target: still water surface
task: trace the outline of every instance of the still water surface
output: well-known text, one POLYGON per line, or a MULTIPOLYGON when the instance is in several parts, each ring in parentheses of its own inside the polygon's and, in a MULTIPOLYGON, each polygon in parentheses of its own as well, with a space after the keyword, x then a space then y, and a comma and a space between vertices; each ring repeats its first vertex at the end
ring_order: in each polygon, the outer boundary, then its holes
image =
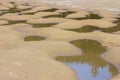
POLYGON ((78 75, 80 80, 108 80, 115 75, 118 74, 118 71, 116 67, 111 64, 107 62, 99 56, 106 51, 106 48, 103 46, 98 42, 94 40, 90 40, 84 39, 83 40, 79 40, 73 41, 71 43, 76 46, 82 49, 83 53, 82 51, 83 54, 79 56, 60 56, 56 57, 56 60, 60 61, 64 63, 68 66, 75 70, 76 71, 78 75))

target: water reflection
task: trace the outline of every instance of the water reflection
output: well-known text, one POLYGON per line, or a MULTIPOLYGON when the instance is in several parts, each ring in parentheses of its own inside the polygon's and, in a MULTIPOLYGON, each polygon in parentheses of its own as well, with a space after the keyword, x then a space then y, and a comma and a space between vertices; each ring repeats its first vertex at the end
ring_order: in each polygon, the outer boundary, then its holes
POLYGON ((68 66, 72 68, 77 72, 80 79, 81 80, 107 80, 111 78, 113 76, 117 74, 118 74, 118 72, 116 68, 117 67, 115 67, 111 64, 110 64, 104 60, 100 57, 101 53, 104 53, 106 51, 105 47, 104 47, 98 42, 94 40, 90 40, 84 39, 83 40, 79 40, 73 41, 71 43, 76 46, 82 49, 83 53, 81 56, 62 56, 56 57, 56 60, 63 62, 68 65, 68 66))

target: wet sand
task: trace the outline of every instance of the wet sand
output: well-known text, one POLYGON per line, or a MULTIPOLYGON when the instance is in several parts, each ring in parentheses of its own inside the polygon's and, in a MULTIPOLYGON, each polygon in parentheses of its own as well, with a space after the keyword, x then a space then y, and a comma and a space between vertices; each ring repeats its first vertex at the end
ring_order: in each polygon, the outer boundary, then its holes
MULTIPOLYGON (((77 47, 71 44, 70 41, 82 39, 86 39, 95 40, 99 42, 104 46, 106 46, 107 52, 102 55, 101 56, 107 61, 113 64, 120 70, 120 41, 119 43, 120 37, 118 29, 112 32, 103 32, 104 29, 108 29, 116 27, 119 28, 120 19, 120 13, 116 12, 109 11, 103 10, 96 10, 94 11, 69 8, 59 7, 61 6, 55 6, 47 4, 42 4, 40 3, 36 5, 37 4, 31 3, 31 4, 23 2, 7 3, 7 2, 3 0, 2 4, 0 6, 1 13, 0 14, 0 52, 0 79, 5 80, 78 80, 77 73, 73 70, 67 66, 62 63, 55 60, 54 58, 57 56, 65 56, 80 55, 82 54, 81 50, 77 47), (84 32, 79 32, 69 30, 71 29, 80 29, 84 26, 88 26, 86 25, 98 27, 96 31, 96 29, 92 31, 86 33, 84 32), (98 15, 97 18, 94 14, 98 15), (92 13, 92 18, 91 16, 92 13)), ((110 79, 111 80, 120 80, 120 74, 119 74, 110 79)))

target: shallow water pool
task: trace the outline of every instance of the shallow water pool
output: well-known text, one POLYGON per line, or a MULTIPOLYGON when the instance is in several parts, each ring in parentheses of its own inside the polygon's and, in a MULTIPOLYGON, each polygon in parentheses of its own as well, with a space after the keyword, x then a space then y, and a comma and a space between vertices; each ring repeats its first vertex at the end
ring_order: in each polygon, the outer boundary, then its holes
POLYGON ((118 74, 118 71, 116 67, 111 64, 107 62, 99 56, 106 51, 106 48, 103 46, 98 42, 94 40, 82 39, 84 40, 81 40, 71 41, 72 44, 80 48, 81 50, 82 48, 82 52, 83 54, 79 56, 60 56, 56 57, 56 61, 57 60, 62 62, 77 72, 78 75, 80 80, 108 80, 114 76, 118 74))

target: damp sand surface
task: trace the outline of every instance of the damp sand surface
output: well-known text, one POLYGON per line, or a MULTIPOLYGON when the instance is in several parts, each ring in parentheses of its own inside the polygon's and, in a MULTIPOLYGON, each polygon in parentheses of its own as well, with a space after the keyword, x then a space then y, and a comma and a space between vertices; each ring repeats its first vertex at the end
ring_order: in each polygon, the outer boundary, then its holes
POLYGON ((34 2, 30 3, 23 1, 25 2, 20 1, 13 1, 5 2, 5 1, 0 4, 0 28, 1 26, 0 33, 0 52, 1 50, 0 57, 0 79, 8 80, 16 80, 20 79, 25 80, 78 80, 89 80, 87 79, 96 80, 100 79, 103 80, 113 80, 120 79, 119 75, 120 65, 120 57, 119 51, 120 45, 119 41, 120 39, 119 30, 120 21, 119 23, 120 15, 118 12, 107 11, 105 10, 85 10, 69 8, 64 8, 59 6, 55 6, 48 4, 42 3, 37 3, 37 6, 34 2))

